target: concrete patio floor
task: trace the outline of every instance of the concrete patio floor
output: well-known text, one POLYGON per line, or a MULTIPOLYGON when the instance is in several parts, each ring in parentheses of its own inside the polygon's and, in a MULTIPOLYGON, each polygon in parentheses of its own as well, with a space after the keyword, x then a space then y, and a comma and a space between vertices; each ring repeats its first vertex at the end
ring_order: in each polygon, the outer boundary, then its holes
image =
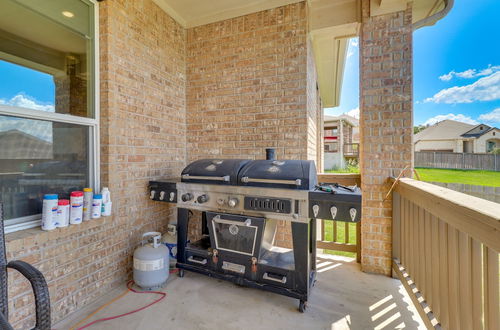
MULTIPOLYGON (((423 323, 399 280, 383 276, 363 273, 359 269, 359 265, 347 258, 321 254, 318 259, 318 279, 310 297, 307 310, 303 315, 297 311, 298 300, 254 289, 240 287, 234 284, 188 272, 183 279, 171 274, 168 285, 162 290, 168 294, 164 300, 141 312, 118 319, 95 324, 87 329, 118 329, 122 330, 141 329, 393 329, 397 328, 416 329, 426 329, 423 323)), ((126 312, 149 303, 159 296, 153 295, 141 295, 130 293, 85 322, 126 312)), ((55 325, 54 329, 68 329, 103 304, 117 296, 123 291, 123 287, 111 292, 99 300, 55 325)))

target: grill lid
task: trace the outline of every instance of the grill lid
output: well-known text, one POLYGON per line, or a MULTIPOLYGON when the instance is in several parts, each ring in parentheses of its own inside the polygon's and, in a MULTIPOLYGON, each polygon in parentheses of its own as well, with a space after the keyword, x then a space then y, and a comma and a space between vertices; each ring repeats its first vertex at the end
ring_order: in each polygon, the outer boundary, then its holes
POLYGON ((274 188, 281 188, 305 190, 312 190, 317 182, 316 169, 313 161, 303 160, 256 160, 248 163, 241 169, 238 180, 238 185, 274 188))
POLYGON ((213 184, 238 185, 238 173, 243 166, 249 162, 249 160, 237 159, 202 159, 191 163, 186 167, 185 167, 181 174, 181 181, 183 182, 196 183, 213 184))

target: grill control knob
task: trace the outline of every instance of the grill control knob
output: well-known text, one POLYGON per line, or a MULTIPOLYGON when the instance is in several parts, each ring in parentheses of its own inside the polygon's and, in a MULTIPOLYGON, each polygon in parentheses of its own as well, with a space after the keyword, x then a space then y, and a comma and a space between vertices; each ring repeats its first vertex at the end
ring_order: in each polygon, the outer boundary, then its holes
POLYGON ((193 199, 193 195, 190 193, 186 193, 182 195, 181 198, 183 202, 185 202, 189 201, 193 199))
POLYGON ((233 197, 234 198, 229 198, 228 202, 228 206, 232 208, 236 207, 236 206, 238 203, 238 199, 233 197))
POLYGON ((163 191, 161 191, 159 196, 159 200, 164 200, 165 194, 165 192, 163 191))
POLYGON ((151 190, 150 193, 150 199, 154 199, 155 197, 156 191, 155 190, 151 190))
POLYGON ((223 206, 225 204, 225 200, 223 198, 219 198, 217 199, 217 203, 219 206, 223 206))
POLYGON ((207 202, 208 200, 209 199, 207 194, 203 194, 203 195, 198 196, 197 201, 198 203, 202 204, 207 202))
POLYGON ((175 195, 175 193, 174 192, 170 192, 169 197, 169 201, 174 201, 175 195))

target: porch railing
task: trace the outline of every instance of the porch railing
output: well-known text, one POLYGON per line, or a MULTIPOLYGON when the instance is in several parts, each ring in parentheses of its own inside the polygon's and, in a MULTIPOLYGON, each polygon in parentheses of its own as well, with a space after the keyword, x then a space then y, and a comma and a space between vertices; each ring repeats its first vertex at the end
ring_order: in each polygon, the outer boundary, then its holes
POLYGON ((407 289, 428 328, 433 327, 447 329, 500 329, 499 313, 499 262, 500 240, 500 205, 495 203, 427 183, 404 178, 397 184, 393 197, 393 269, 407 289))
POLYGON ((344 157, 358 157, 359 155, 359 143, 345 143, 343 153, 344 153, 344 157))
MULTIPOLYGON (((320 220, 318 227, 319 236, 317 239, 317 248, 331 251, 355 253, 356 255, 357 262, 360 262, 361 254, 361 240, 360 236, 361 232, 360 222, 355 224, 344 222, 329 220, 320 220)), ((360 186, 360 175, 351 173, 334 173, 330 174, 318 174, 318 181, 321 183, 337 183, 350 186, 355 185, 360 186)))

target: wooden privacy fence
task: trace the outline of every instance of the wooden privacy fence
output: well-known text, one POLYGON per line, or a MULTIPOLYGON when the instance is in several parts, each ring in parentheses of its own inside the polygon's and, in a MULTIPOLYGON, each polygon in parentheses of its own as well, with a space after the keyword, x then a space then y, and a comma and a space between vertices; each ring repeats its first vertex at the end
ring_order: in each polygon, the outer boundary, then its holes
POLYGON ((397 185, 393 197, 393 269, 407 289, 428 328, 459 329, 500 329, 499 294, 500 208, 500 204, 481 199, 423 182, 403 178, 397 185))
MULTIPOLYGON (((359 222, 354 225, 352 223, 329 220, 320 220, 317 241, 317 248, 320 249, 356 253, 357 262, 361 262, 361 223, 359 222), (355 240, 351 240, 350 236, 354 236, 355 240), (356 235, 350 235, 354 231, 356 235), (343 240, 339 238, 343 236, 343 240)), ((337 183, 350 186, 354 185, 361 186, 360 174, 348 173, 336 173, 326 174, 318 174, 318 182, 323 183, 337 183)))
POLYGON ((458 153, 446 152, 415 152, 415 167, 435 168, 454 169, 468 169, 483 170, 500 171, 500 155, 488 154, 458 153))

